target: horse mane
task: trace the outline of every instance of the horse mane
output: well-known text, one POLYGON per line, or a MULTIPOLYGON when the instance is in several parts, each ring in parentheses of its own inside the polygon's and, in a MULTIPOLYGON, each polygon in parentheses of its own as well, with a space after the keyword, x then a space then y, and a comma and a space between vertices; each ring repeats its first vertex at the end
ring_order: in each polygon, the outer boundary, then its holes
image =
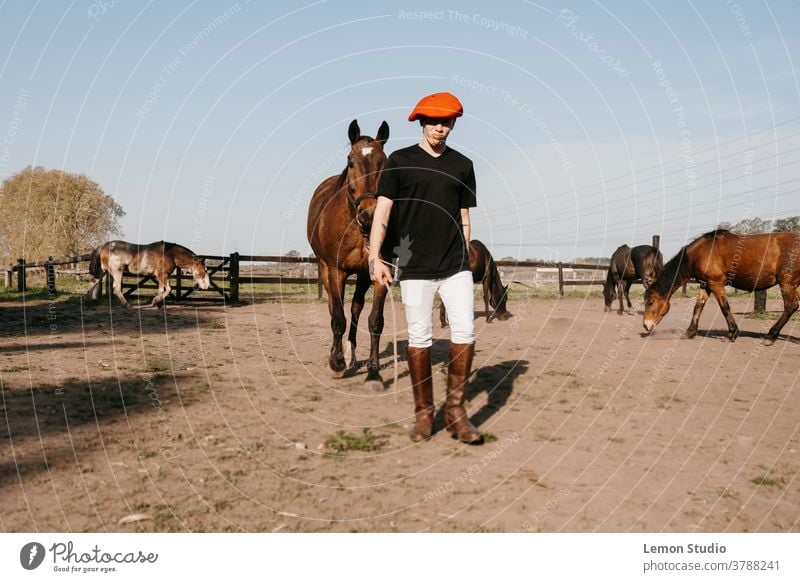
POLYGON ((712 239, 717 237, 732 236, 739 236, 734 233, 728 229, 720 228, 705 233, 699 237, 694 241, 702 239, 712 239))
POLYGON ((692 275, 691 269, 689 265, 689 260, 686 254, 686 250, 695 243, 700 240, 733 234, 729 230, 721 229, 708 231, 680 249, 677 254, 668 261, 652 285, 659 294, 664 295, 668 295, 680 286, 684 284, 692 275))
POLYGON ((333 192, 338 194, 346 182, 349 167, 346 165, 336 182, 335 188, 334 188, 333 192))
POLYGON ((181 249, 185 251, 192 256, 196 256, 196 253, 187 247, 183 245, 176 243, 162 240, 154 244, 157 245, 162 245, 165 252, 172 249, 177 248, 181 249))

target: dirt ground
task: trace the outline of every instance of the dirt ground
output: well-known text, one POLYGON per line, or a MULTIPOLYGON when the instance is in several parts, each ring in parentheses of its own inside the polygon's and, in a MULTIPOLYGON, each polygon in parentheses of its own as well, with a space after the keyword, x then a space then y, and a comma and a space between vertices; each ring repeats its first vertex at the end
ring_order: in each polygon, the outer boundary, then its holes
MULTIPOLYGON (((764 346, 761 336, 773 322, 741 318, 751 305, 742 298, 732 302, 743 332, 736 342, 727 341, 719 308, 709 301, 696 339, 681 339, 693 304, 692 298, 675 297, 671 311, 652 336, 642 337, 642 313, 604 313, 601 299, 522 299, 509 302, 514 319, 487 324, 478 310, 478 339, 468 412, 489 441, 481 447, 460 445, 441 430, 428 442, 414 445, 407 436, 413 413, 404 342, 402 306, 398 304, 399 380, 394 384, 392 312, 388 303, 382 357, 385 392, 367 390, 363 367, 349 377, 334 380, 325 365, 330 344, 327 308, 323 303, 251 303, 240 305, 170 305, 165 311, 42 300, 0 304, 2 427, 0 431, 0 531, 104 532, 109 531, 391 532, 450 531, 549 532, 800 531, 800 382, 800 326, 791 320, 774 346, 764 346)), ((439 404, 444 396, 447 332, 437 326, 434 348, 435 395, 439 404)), ((366 357, 369 338, 360 331, 358 357, 366 357)))

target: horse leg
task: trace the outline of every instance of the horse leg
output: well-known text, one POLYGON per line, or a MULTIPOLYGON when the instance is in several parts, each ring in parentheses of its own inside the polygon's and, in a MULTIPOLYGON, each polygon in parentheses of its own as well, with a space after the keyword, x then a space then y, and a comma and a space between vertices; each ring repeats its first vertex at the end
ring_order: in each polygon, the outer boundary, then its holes
POLYGON ((375 390, 383 391, 385 387, 380 372, 379 355, 381 335, 384 327, 384 306, 387 293, 390 292, 385 286, 377 284, 373 284, 373 303, 368 322, 370 334, 370 355, 367 369, 368 371, 365 385, 375 390))
POLYGON ((483 291, 483 296, 487 323, 491 323, 491 321, 495 318, 495 314, 494 310, 490 310, 490 302, 489 304, 490 290, 489 281, 487 276, 484 276, 482 283, 483 291))
POLYGON ((113 283, 113 290, 114 294, 118 299, 123 306, 127 308, 131 308, 130 304, 126 300, 121 290, 122 280, 122 270, 112 273, 113 283))
POLYGON ((169 278, 168 274, 164 276, 157 275, 157 280, 159 289, 159 293, 154 297, 151 303, 151 306, 160 308, 162 303, 170 292, 171 288, 169 284, 169 278))
POLYGON ((616 286, 619 304, 618 314, 621 315, 624 313, 623 303, 624 287, 624 280, 621 278, 619 278, 616 283, 616 286))
POLYGON ((93 277, 87 290, 84 295, 87 300, 93 300, 93 294, 96 288, 99 284, 102 278, 97 278, 93 277))
POLYGON ((700 286, 695 304, 691 321, 689 326, 686 331, 686 337, 690 339, 694 338, 697 332, 699 319, 705 304, 709 297, 707 290, 700 286))
POLYGON ((724 284, 709 284, 709 288, 716 299, 725 318, 728 326, 729 332, 728 336, 731 341, 735 341, 739 334, 739 330, 731 311, 725 292, 724 284))
POLYGON ((357 344, 357 333, 359 320, 365 303, 365 295, 371 284, 369 277, 365 272, 360 272, 357 276, 355 292, 351 304, 351 317, 347 343, 344 347, 345 358, 348 368, 354 368, 357 362, 355 352, 357 344))
POLYGON ((784 312, 778 320, 772 327, 767 334, 766 340, 768 344, 772 344, 777 338, 780 331, 792 315, 799 307, 797 292, 797 285, 783 282, 780 286, 784 304, 784 312))
POLYGON ((625 297, 627 304, 628 309, 631 309, 633 307, 629 296, 629 291, 632 285, 632 280, 625 280, 624 285, 624 291, 625 297))
POLYGON ((331 328, 333 335, 333 343, 330 350, 329 365, 335 377, 341 377, 347 368, 343 351, 342 340, 346 327, 346 322, 343 303, 346 274, 337 269, 328 269, 328 305, 331 318, 331 328))

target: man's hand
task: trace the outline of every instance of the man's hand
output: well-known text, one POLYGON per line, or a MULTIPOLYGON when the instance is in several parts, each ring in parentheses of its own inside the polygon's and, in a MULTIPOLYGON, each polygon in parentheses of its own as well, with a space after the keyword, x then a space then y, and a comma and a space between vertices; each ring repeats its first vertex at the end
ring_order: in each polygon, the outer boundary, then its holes
POLYGON ((385 286, 387 283, 391 283, 393 280, 391 269, 382 262, 380 258, 369 257, 369 272, 371 280, 385 286))

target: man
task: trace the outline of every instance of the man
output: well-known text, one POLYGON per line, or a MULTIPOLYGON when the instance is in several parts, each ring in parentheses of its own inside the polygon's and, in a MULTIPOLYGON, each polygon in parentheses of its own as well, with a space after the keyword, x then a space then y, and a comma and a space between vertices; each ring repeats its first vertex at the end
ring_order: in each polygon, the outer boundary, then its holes
POLYGON ((408 327, 409 340, 407 354, 415 404, 415 423, 409 437, 416 442, 430 439, 433 427, 434 407, 430 352, 433 335, 433 300, 438 291, 450 317, 451 340, 444 422, 449 432, 464 443, 479 444, 483 442, 481 434, 468 420, 464 404, 475 347, 472 276, 469 268, 470 208, 476 206, 474 168, 469 159, 446 145, 447 138, 464 109, 458 99, 450 93, 437 93, 421 99, 408 118, 411 122, 418 120, 422 128, 422 137, 418 144, 398 150, 389 156, 383 170, 371 229, 369 262, 371 279, 381 284, 392 282, 392 274, 388 266, 381 261, 380 250, 386 236, 391 213, 394 207, 398 239, 401 245, 399 278, 408 327))

